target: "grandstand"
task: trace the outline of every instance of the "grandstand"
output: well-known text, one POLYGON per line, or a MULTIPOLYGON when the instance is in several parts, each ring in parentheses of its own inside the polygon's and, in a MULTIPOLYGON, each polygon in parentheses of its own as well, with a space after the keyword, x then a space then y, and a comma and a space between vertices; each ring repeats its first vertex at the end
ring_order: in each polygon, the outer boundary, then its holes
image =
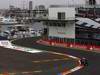
POLYGON ((84 44, 88 45, 86 44, 94 45, 98 45, 99 47, 100 44, 98 40, 100 40, 100 7, 97 7, 96 2, 95 0, 89 0, 88 4, 89 2, 88 6, 82 7, 80 7, 75 10, 77 10, 76 17, 76 21, 75 19, 76 23, 75 21, 76 27, 76 42, 81 42, 79 43, 84 44))
POLYGON ((48 19, 42 20, 43 22, 44 20, 46 27, 47 25, 47 36, 49 36, 45 39, 43 40, 49 41, 52 46, 52 44, 53 42, 53 45, 58 43, 63 43, 68 45, 66 46, 79 45, 78 47, 82 46, 86 46, 85 47, 90 49, 90 47, 93 47, 91 48, 92 50, 95 46, 96 47, 100 48, 100 44, 98 40, 100 40, 100 6, 96 4, 96 1, 94 0, 88 0, 88 2, 84 5, 81 6, 77 5, 70 6, 52 5, 49 9, 49 15, 48 19))

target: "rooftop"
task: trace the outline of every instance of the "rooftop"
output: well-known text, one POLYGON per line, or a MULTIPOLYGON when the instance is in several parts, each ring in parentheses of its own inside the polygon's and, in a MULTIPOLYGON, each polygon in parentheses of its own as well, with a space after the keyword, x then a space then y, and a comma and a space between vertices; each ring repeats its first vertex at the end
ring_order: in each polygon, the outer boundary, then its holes
POLYGON ((84 5, 80 4, 82 5, 79 4, 77 5, 52 5, 49 7, 53 7, 51 8, 56 7, 70 7, 81 8, 79 7, 88 8, 95 8, 93 7, 97 8, 100 8, 100 4, 95 5, 91 5, 83 4, 84 5))

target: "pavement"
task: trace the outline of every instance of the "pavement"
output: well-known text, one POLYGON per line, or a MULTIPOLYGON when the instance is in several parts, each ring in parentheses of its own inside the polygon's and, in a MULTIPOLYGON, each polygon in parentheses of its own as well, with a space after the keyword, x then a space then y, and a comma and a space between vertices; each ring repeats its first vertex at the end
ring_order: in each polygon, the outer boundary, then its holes
POLYGON ((25 38, 27 39, 22 39, 12 42, 15 43, 18 45, 25 46, 25 47, 29 47, 37 49, 42 49, 43 50, 57 52, 71 55, 81 58, 85 57, 88 61, 88 66, 87 66, 82 69, 72 73, 69 75, 100 75, 100 53, 96 52, 92 52, 80 50, 67 48, 55 47, 41 45, 37 43, 36 44, 36 40, 40 39, 38 38, 25 38))

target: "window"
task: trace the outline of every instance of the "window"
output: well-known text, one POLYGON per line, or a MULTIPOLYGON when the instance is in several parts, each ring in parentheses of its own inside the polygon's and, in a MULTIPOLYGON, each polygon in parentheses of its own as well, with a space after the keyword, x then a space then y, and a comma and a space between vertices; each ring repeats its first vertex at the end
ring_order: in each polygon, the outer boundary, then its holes
POLYGON ((89 0, 89 4, 91 5, 95 5, 96 4, 96 0, 89 0))
POLYGON ((58 19, 63 20, 61 19, 65 19, 65 12, 58 12, 58 19))

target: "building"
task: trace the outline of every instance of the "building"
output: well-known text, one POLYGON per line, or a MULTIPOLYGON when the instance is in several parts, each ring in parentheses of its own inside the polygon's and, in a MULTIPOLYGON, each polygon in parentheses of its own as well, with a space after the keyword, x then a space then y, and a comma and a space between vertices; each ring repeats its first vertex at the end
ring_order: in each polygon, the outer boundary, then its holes
POLYGON ((15 18, 20 22, 21 21, 22 23, 24 19, 25 23, 27 20, 29 24, 30 22, 29 18, 30 19, 35 18, 47 18, 48 12, 48 10, 44 7, 46 6, 42 5, 36 6, 33 10, 33 8, 32 4, 33 6, 32 1, 29 2, 30 6, 29 4, 29 9, 24 9, 18 8, 14 6, 10 6, 9 9, 10 10, 8 10, 3 14, 6 16, 10 16, 15 18))
POLYGON ((4 14, 9 10, 5 9, 0 9, 0 16, 4 16, 4 14))
POLYGON ((34 18, 40 19, 45 18, 47 18, 48 14, 48 9, 46 9, 44 5, 38 5, 40 6, 35 6, 35 10, 34 8, 33 13, 34 18))
POLYGON ((31 1, 29 1, 29 10, 33 10, 33 2, 31 1))
POLYGON ((29 1, 29 17, 33 17, 33 11, 32 13, 33 7, 33 2, 31 1, 29 1))
POLYGON ((47 26, 47 31, 49 32, 47 32, 49 40, 50 39, 56 41, 60 41, 64 42, 73 41, 75 40, 75 13, 76 15, 75 7, 66 7, 60 6, 62 7, 55 6, 51 6, 48 11, 49 11, 48 20, 45 20, 45 22, 47 26))
POLYGON ((96 5, 96 1, 94 0, 88 0, 89 2, 89 4, 84 7, 85 6, 83 6, 76 8, 77 13, 76 14, 76 23, 75 21, 76 27, 76 42, 87 45, 89 44, 92 45, 100 45, 99 40, 100 42, 100 5, 96 5))
POLYGON ((100 46, 100 41, 99 43, 100 39, 100 9, 99 5, 95 6, 97 5, 90 6, 92 5, 82 6, 64 6, 54 5, 50 7, 48 11, 49 15, 48 14, 48 19, 44 19, 45 25, 47 25, 47 31, 46 29, 48 38, 49 41, 58 42, 66 43, 77 44, 84 45, 82 46, 86 45, 89 46, 87 45, 96 46, 94 45, 99 46, 100 46), (79 14, 84 14, 82 15, 79 14), (84 15, 86 16, 83 16, 84 15))
POLYGON ((89 5, 96 5, 96 0, 90 0, 88 1, 89 5))

